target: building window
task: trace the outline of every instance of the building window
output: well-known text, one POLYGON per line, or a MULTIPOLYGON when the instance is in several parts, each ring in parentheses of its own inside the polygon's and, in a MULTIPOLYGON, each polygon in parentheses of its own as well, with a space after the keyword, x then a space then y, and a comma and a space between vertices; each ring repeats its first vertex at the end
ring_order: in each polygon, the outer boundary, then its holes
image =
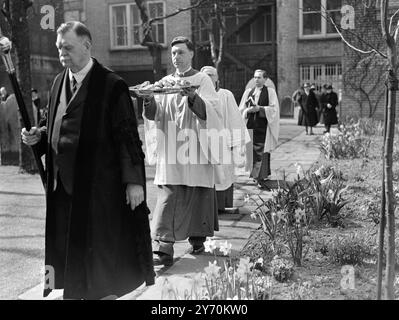
MULTIPOLYGON (((267 6, 263 14, 259 16, 251 23, 242 28, 237 35, 230 36, 227 40, 227 44, 243 44, 266 43, 271 42, 273 37, 272 30, 272 20, 271 7, 267 6)), ((230 9, 225 14, 225 20, 227 32, 234 30, 248 19, 254 12, 245 11, 246 12, 235 9, 230 9)), ((204 42, 209 40, 208 33, 205 27, 199 18, 199 26, 198 37, 200 42, 204 42)), ((213 20, 213 32, 218 32, 216 20, 213 20)), ((207 12, 202 12, 203 18, 208 19, 209 15, 207 12)))
POLYGON ((300 14, 300 37, 305 38, 319 37, 338 36, 334 26, 330 21, 331 17, 337 25, 340 23, 341 17, 342 0, 299 0, 300 14))
MULTIPOLYGON (((136 4, 128 3, 130 4, 119 4, 110 6, 111 48, 118 49, 137 47, 141 47, 142 37, 142 23, 139 9, 136 4)), ((165 23, 163 19, 152 24, 152 36, 155 41, 161 44, 165 44, 166 34, 165 23)), ((146 2, 149 18, 150 19, 160 17, 165 15, 165 3, 157 1, 146 2)))
POLYGON ((308 64, 300 65, 300 79, 301 85, 308 82, 315 85, 319 91, 324 84, 332 84, 334 88, 334 91, 338 92, 342 87, 342 67, 341 63, 333 63, 329 64, 316 64, 312 65, 308 64))

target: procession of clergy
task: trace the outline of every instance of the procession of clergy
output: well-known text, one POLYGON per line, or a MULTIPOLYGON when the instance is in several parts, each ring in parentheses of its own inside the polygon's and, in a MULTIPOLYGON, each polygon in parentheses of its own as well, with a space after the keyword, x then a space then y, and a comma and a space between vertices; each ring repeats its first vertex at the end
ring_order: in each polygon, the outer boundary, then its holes
POLYGON ((176 37, 171 44, 172 62, 177 72, 167 76, 163 79, 171 81, 183 78, 196 88, 184 88, 180 93, 163 95, 145 94, 141 96, 144 100, 143 112, 147 162, 156 165, 156 173, 154 183, 160 189, 151 224, 151 237, 153 241, 154 264, 169 266, 173 264, 174 242, 189 239, 192 254, 202 254, 206 237, 212 237, 219 230, 218 214, 233 206, 233 191, 237 168, 244 168, 259 188, 268 190, 267 183, 271 173, 270 154, 276 147, 278 143, 280 115, 278 98, 275 90, 265 85, 268 78, 265 70, 254 70, 254 86, 246 89, 238 106, 232 93, 228 90, 219 87, 217 68, 206 66, 199 71, 192 69, 194 50, 192 42, 187 37, 176 37), (226 133, 220 144, 214 143, 214 136, 222 132, 226 133), (182 161, 182 149, 185 156, 189 155, 190 161, 182 161), (224 161, 226 149, 230 156, 231 161, 224 161), (189 144, 187 148, 187 132, 195 132, 189 138, 189 144))

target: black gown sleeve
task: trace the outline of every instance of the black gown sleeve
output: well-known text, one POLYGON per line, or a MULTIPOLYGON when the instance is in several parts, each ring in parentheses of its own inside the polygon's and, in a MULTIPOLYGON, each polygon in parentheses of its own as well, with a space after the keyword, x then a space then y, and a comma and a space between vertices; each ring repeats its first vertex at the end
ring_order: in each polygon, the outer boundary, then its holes
POLYGON ((133 184, 145 186, 144 154, 142 150, 142 143, 140 139, 137 126, 137 122, 132 101, 127 92, 122 91, 118 96, 112 119, 112 129, 115 143, 119 152, 120 162, 122 173, 122 182, 125 184, 133 184))

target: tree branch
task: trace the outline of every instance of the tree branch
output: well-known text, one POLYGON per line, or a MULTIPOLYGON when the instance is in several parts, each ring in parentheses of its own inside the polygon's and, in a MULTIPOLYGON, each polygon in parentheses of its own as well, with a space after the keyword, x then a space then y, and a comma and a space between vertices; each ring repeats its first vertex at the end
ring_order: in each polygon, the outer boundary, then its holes
POLYGON ((389 40, 390 36, 389 28, 387 18, 388 7, 388 3, 386 0, 382 0, 381 5, 381 23, 382 33, 384 37, 388 40, 389 40))
POLYGON ((390 19, 389 28, 389 32, 392 32, 393 21, 396 16, 399 12, 399 8, 392 16, 390 19))
POLYGON ((332 17, 329 17, 329 19, 332 24, 341 38, 342 40, 347 46, 356 51, 363 54, 367 54, 376 53, 385 59, 389 58, 383 53, 367 42, 363 39, 359 38, 358 36, 354 34, 360 40, 371 48, 373 49, 366 51, 356 47, 346 40, 340 29, 340 27, 338 27, 332 17))
POLYGON ((209 0, 198 0, 197 3, 188 7, 183 8, 179 8, 175 10, 175 11, 171 13, 160 17, 156 17, 149 20, 148 23, 150 26, 155 22, 163 20, 177 15, 183 12, 191 10, 199 7, 203 4, 209 0))
POLYGON ((5 0, 3 3, 3 7, 2 7, 1 11, 4 16, 9 24, 11 25, 11 20, 10 9, 10 5, 9 0, 5 0))

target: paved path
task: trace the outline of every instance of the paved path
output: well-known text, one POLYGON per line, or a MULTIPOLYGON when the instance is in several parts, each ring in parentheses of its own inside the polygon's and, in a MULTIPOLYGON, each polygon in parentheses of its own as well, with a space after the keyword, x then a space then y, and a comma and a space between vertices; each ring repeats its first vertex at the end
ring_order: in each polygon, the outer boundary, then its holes
MULTIPOLYGON (((38 175, 19 174, 16 167, 0 167, 0 299, 41 299, 41 291, 42 269, 44 254, 45 200, 43 190, 38 175)), ((275 179, 281 178, 284 170, 287 176, 292 178, 296 170, 293 164, 297 162, 307 167, 311 165, 319 156, 317 139, 323 131, 321 127, 315 129, 317 136, 306 136, 303 129, 296 126, 295 121, 283 119, 281 123, 280 145, 272 154, 272 174, 275 179)), ((232 243, 234 252, 239 252, 259 223, 250 219, 249 215, 252 208, 243 202, 246 194, 261 194, 267 198, 271 194, 259 191, 242 171, 235 186, 234 205, 239 209, 239 213, 219 216, 221 230, 214 235, 218 242, 227 240, 232 243)), ((179 283, 180 287, 189 286, 192 278, 205 267, 212 258, 210 255, 193 256, 187 253, 189 246, 187 240, 175 244, 175 264, 169 269, 156 269, 158 277, 155 285, 148 288, 141 288, 121 299, 159 299, 165 278, 172 283, 179 283)), ((151 211, 155 208, 157 192, 157 187, 153 185, 155 171, 153 167, 147 167, 148 204, 151 211)), ((62 293, 57 291, 48 299, 59 299, 62 293)))
MULTIPOLYGON (((194 256, 188 253, 190 245, 185 241, 175 244, 175 263, 171 268, 155 269, 158 275, 155 285, 150 287, 141 287, 135 291, 121 298, 121 300, 153 300, 170 299, 171 297, 167 295, 165 283, 167 282, 175 288, 182 298, 185 291, 191 292, 194 278, 204 272, 204 268, 216 259, 213 255, 205 254, 194 256)), ((296 126, 294 120, 282 120, 281 131, 281 137, 279 146, 272 154, 272 180, 282 179, 284 173, 288 180, 293 179, 296 174, 295 162, 301 164, 306 171, 319 157, 319 147, 318 139, 324 129, 316 127, 315 136, 306 136, 303 129, 296 126)), ((214 239, 218 243, 227 241, 232 244, 232 255, 239 253, 246 243, 251 235, 259 226, 261 222, 250 219, 250 215, 254 207, 244 201, 245 195, 259 195, 266 199, 271 196, 271 192, 260 191, 245 173, 241 171, 235 184, 234 207, 238 208, 238 214, 219 215, 220 231, 215 233, 214 239)), ((218 257, 219 260, 224 258, 218 257)))

